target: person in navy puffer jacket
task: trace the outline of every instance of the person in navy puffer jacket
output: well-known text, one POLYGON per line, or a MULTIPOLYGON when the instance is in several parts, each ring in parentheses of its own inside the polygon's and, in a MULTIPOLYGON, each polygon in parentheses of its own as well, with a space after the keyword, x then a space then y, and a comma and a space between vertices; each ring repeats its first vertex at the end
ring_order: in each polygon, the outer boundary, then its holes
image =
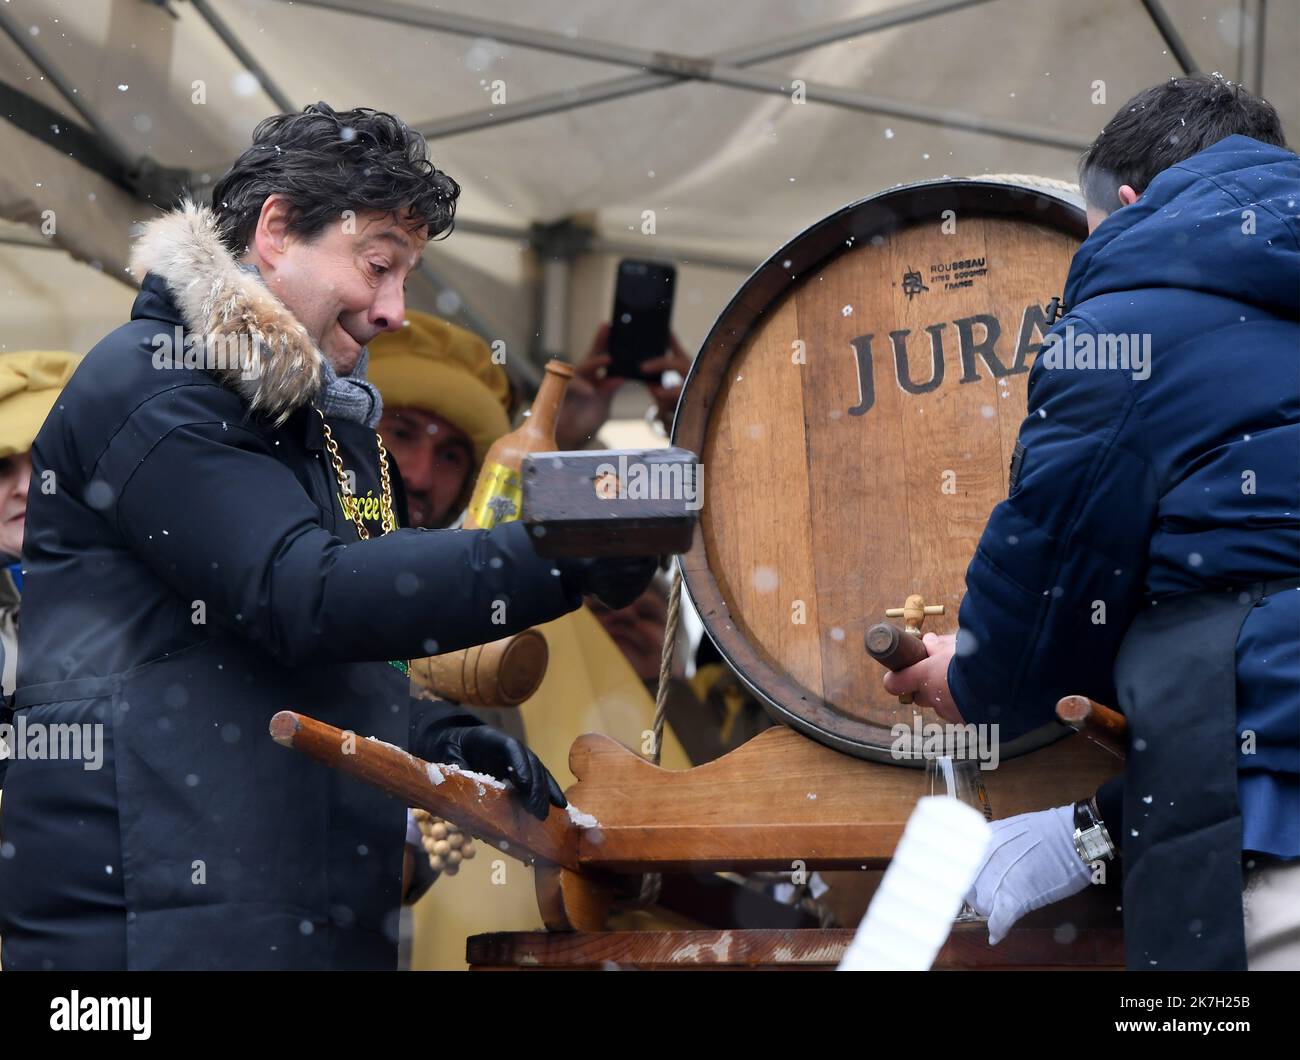
POLYGON ((1078 804, 1002 820, 968 900, 989 919, 994 944, 1026 912, 1076 892, 1098 877, 1097 864, 1123 850, 1126 957, 1130 969, 1300 967, 1300 160, 1287 148, 1274 107, 1218 76, 1196 75, 1149 88, 1124 105, 1085 154, 1079 168, 1091 232, 1072 262, 1064 295, 1065 313, 1044 342, 1030 376, 1028 410, 1012 463, 1009 497, 993 511, 969 568, 957 635, 925 638, 931 658, 885 680, 890 692, 912 691, 951 721, 998 724, 1004 740, 1050 722, 1058 698, 1077 692, 1124 711, 1131 736, 1125 777, 1078 804))

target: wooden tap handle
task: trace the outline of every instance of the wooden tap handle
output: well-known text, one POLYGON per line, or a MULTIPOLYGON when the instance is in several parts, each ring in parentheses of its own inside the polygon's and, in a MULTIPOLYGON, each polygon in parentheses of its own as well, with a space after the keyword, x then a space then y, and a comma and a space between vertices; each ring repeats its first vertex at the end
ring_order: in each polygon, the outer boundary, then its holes
POLYGON ((894 608, 887 608, 884 613, 886 617, 902 617, 907 631, 912 632, 919 631, 927 615, 943 615, 945 611, 945 605, 926 605, 922 596, 918 594, 912 594, 907 597, 903 606, 894 608))
POLYGON ((869 655, 883 666, 892 671, 903 670, 928 657, 928 651, 920 637, 900 630, 891 623, 877 623, 866 632, 865 646, 869 655))

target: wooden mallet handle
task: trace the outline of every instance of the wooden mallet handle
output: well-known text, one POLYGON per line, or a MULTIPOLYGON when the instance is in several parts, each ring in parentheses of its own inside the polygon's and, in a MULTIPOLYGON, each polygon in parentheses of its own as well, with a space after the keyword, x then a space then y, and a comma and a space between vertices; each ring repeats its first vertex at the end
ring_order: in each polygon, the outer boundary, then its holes
POLYGON ((1078 730, 1089 727, 1099 731, 1121 742, 1127 739, 1127 723, 1123 715, 1081 695, 1068 695, 1059 700, 1055 709, 1058 720, 1078 730))
POLYGON ((292 711, 282 711, 271 717, 270 735, 279 744, 374 785, 409 806, 421 808, 455 823, 463 832, 480 837, 518 860, 550 862, 576 871, 579 830, 566 811, 551 807, 546 822, 532 817, 510 790, 484 785, 459 772, 444 771, 388 743, 365 738, 292 711))
POLYGON ((868 630, 865 637, 865 647, 869 655, 883 666, 892 671, 903 670, 928 657, 928 652, 921 638, 901 630, 890 623, 878 623, 868 630))

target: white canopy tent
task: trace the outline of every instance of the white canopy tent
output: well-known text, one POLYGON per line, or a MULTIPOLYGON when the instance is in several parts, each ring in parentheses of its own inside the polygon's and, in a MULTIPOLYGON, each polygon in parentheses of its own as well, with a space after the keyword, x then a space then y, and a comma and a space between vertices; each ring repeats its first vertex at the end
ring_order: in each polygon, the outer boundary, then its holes
MULTIPOLYGON (((684 0, 446 0, 10 0, 0 5, 0 151, 0 218, 1 348, 84 348, 125 318, 133 294, 123 270, 132 227, 186 180, 201 189, 222 173, 262 117, 320 99, 340 108, 362 105, 393 111, 429 135, 432 157, 463 185, 456 233, 426 251, 426 276, 412 287, 412 305, 465 321, 489 338, 506 341, 510 369, 527 384, 549 352, 577 358, 609 309, 615 264, 624 255, 677 261, 679 273, 674 329, 691 351, 752 266, 809 224, 845 203, 896 184, 946 175, 1017 172, 1072 179, 1079 152, 1130 94, 1184 69, 1216 70, 1273 99, 1296 141, 1300 2, 1275 0, 751 0, 709 6, 684 0)), ((637 420, 649 401, 643 390, 626 387, 615 414, 637 420)))

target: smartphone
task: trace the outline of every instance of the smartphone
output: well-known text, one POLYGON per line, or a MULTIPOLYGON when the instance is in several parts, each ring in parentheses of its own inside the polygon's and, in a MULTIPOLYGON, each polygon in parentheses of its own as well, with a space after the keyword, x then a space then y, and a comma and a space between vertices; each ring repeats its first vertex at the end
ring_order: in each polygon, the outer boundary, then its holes
POLYGON ((666 355, 668 348, 670 320, 677 272, 673 266, 649 261, 625 259, 619 262, 607 351, 612 359, 607 374, 640 380, 648 379, 641 365, 646 361, 666 355))

